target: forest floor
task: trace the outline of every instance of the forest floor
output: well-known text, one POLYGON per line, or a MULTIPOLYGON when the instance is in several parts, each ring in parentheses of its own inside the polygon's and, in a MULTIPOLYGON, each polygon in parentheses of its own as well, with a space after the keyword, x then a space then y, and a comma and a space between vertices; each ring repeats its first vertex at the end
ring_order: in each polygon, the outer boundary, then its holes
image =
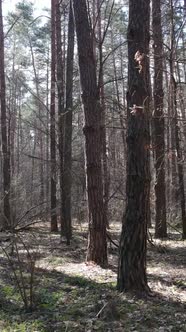
MULTIPOLYGON (((153 297, 140 297, 130 294, 121 294, 116 291, 117 267, 118 248, 111 243, 109 247, 109 269, 103 269, 95 265, 85 263, 87 240, 86 236, 87 232, 86 224, 82 226, 74 225, 74 235, 71 245, 67 246, 64 241, 60 242, 60 234, 50 234, 49 225, 41 223, 36 225, 21 233, 17 239, 18 243, 13 252, 7 242, 0 242, 0 332, 16 331, 23 332, 91 332, 96 331, 100 332, 159 331, 186 332, 186 241, 182 241, 178 233, 170 234, 169 239, 164 241, 153 240, 153 244, 148 243, 148 282, 153 294, 153 297), (33 311, 25 310, 22 299, 24 297, 26 305, 30 306, 29 285, 33 285, 31 293, 33 297, 33 311), (35 259, 35 268, 33 272, 33 281, 30 282, 30 269, 31 265, 30 256, 35 259), (22 289, 25 288, 25 295, 22 289)), ((111 225, 109 232, 113 240, 118 243, 120 231, 119 225, 111 225)))

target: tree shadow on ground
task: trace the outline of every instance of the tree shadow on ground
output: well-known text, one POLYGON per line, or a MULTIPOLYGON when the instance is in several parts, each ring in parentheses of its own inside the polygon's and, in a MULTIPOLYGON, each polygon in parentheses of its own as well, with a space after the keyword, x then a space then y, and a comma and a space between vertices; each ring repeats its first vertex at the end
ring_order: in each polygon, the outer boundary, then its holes
POLYGON ((186 267, 186 247, 184 247, 184 243, 182 240, 178 241, 178 244, 182 244, 183 242, 183 246, 173 247, 170 244, 170 240, 169 243, 154 245, 149 247, 148 254, 147 252, 149 261, 151 260, 159 262, 162 261, 166 265, 170 265, 173 267, 178 267, 180 266, 184 268, 186 267))
MULTIPOLYGON (((36 331, 52 332, 57 331, 81 331, 96 330, 101 332, 110 331, 157 331, 158 328, 165 327, 164 331, 168 331, 167 326, 173 326, 172 331, 184 331, 184 327, 185 321, 184 316, 185 312, 184 305, 179 302, 168 299, 157 292, 153 298, 138 297, 130 294, 119 294, 116 290, 114 284, 102 284, 81 276, 73 276, 59 271, 42 268, 36 268, 34 282, 34 302, 35 306, 32 313, 25 313, 19 300, 15 301, 10 297, 12 296, 5 293, 6 287, 1 287, 0 293, 1 293, 0 305, 1 319, 10 327, 10 331, 20 331, 19 327, 20 323, 25 325, 25 331, 27 331, 29 326, 33 326, 37 323, 39 327, 36 331), (14 305, 9 305, 11 300, 14 305), (15 326, 15 321, 17 325, 17 330, 15 326)), ((1 267, 4 271, 0 278, 5 286, 14 286, 13 280, 10 277, 11 271, 6 257, 1 260, 1 267)), ((23 269, 27 271, 27 264, 23 262, 23 269)), ((151 276, 155 282, 159 280, 155 277, 151 276)))
MULTIPOLYGON (((84 263, 87 245, 87 233, 75 232, 71 245, 67 246, 64 240, 60 244, 60 234, 50 234, 45 227, 34 231, 36 235, 31 238, 30 231, 24 232, 23 238, 31 249, 38 253, 37 259, 42 261, 42 266, 36 268, 34 278, 34 309, 32 313, 25 312, 20 296, 16 296, 18 290, 12 277, 12 270, 6 257, 0 256, 0 331, 34 331, 51 332, 92 331, 96 330, 101 332, 111 331, 130 332, 134 330, 139 331, 157 331, 160 327, 166 331, 179 332, 185 330, 184 305, 170 295, 169 297, 156 289, 152 298, 141 298, 128 294, 119 294, 116 290, 116 282, 100 282, 98 272, 94 272, 96 281, 90 279, 85 270, 81 276, 72 269, 84 263), (56 270, 62 265, 66 266, 67 261, 71 263, 72 273, 56 270), (97 314, 106 305, 100 315, 97 314), (1 321, 5 323, 1 328, 1 321), (174 327, 169 329, 169 325, 174 327)), ((160 272, 168 266, 170 272, 181 266, 185 267, 185 249, 178 247, 171 247, 165 240, 160 247, 149 246, 148 255, 149 263, 157 266, 161 262, 160 270, 156 273, 152 270, 148 277, 152 286, 160 284, 168 289, 175 281, 175 288, 182 292, 181 283, 173 277, 169 280, 166 276, 162 276, 160 272)), ((110 242, 108 247, 110 267, 116 274, 117 266, 118 248, 110 242)), ((29 269, 27 253, 20 246, 23 273, 29 275, 29 269)), ((118 233, 114 232, 111 236, 114 241, 118 241, 118 233)), ((10 257, 18 268, 16 255, 10 257)), ((95 271, 91 264, 88 269, 95 271)))

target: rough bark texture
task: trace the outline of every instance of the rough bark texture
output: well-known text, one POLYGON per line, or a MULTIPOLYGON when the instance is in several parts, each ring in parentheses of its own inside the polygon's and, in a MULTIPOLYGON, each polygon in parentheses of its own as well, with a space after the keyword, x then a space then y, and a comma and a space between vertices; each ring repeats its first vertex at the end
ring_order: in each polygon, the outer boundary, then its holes
POLYGON ((50 131, 50 142, 51 164, 51 231, 57 231, 58 229, 57 221, 56 206, 56 143, 55 122, 55 57, 56 55, 55 51, 56 47, 55 42, 55 11, 56 7, 55 4, 55 0, 51 0, 51 96, 50 117, 51 124, 50 131))
POLYGON ((148 58, 149 50, 149 22, 150 0, 129 0, 129 7, 128 44, 128 56, 129 62, 127 102, 128 100, 128 117, 127 140, 128 151, 127 160, 127 186, 126 190, 127 197, 126 212, 124 217, 121 237, 120 242, 118 271, 118 289, 121 291, 131 290, 144 291, 148 290, 146 271, 146 251, 147 229, 148 209, 150 185, 149 154, 149 122, 148 118, 149 100, 149 62, 148 58))
POLYGON ((166 212, 166 204, 165 181, 165 152, 164 129, 163 104, 163 43, 161 21, 161 13, 160 0, 152 0, 152 13, 153 17, 152 21, 154 49, 154 88, 153 92, 154 96, 154 117, 153 121, 154 125, 154 139, 155 161, 156 176, 155 189, 156 208, 155 231, 155 238, 162 238, 167 237, 166 212))
POLYGON ((63 227, 63 231, 66 237, 68 243, 69 243, 72 235, 72 230, 71 207, 71 198, 72 176, 71 172, 72 168, 72 123, 73 101, 73 76, 74 42, 74 22, 71 1, 70 3, 69 15, 68 30, 68 41, 66 71, 66 100, 65 119, 64 117, 65 125, 64 150, 64 175, 63 192, 64 190, 63 197, 63 214, 64 218, 63 227))
POLYGON ((2 228, 7 229, 11 227, 10 212, 10 152, 8 146, 8 136, 7 121, 6 98, 5 74, 4 69, 4 35, 3 28, 2 5, 2 1, 0 0, 0 95, 1 117, 1 127, 2 143, 3 165, 3 189, 4 193, 3 202, 3 214, 4 212, 2 228))
POLYGON ((99 97, 99 93, 96 80, 96 66, 93 51, 93 41, 91 33, 91 29, 89 23, 87 9, 85 0, 73 0, 73 5, 76 29, 77 34, 80 77, 82 93, 82 98, 84 111, 85 121, 84 133, 85 137, 86 165, 86 171, 89 215, 89 237, 87 259, 88 261, 92 261, 102 266, 107 265, 106 225, 104 215, 103 192, 101 157, 102 144, 101 143, 101 115, 99 97))

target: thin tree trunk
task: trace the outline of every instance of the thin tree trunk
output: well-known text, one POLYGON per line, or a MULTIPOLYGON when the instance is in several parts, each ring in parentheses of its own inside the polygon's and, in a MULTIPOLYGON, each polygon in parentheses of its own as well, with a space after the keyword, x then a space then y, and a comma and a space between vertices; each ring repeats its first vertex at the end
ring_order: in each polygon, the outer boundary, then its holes
POLYGON ((86 161, 86 173, 88 198, 89 220, 89 236, 87 258, 88 261, 92 261, 104 267, 107 263, 106 225, 104 215, 103 190, 103 185, 101 161, 102 148, 101 139, 101 124, 100 107, 99 94, 96 77, 96 65, 93 52, 93 44, 92 33, 88 18, 87 8, 85 0, 73 0, 73 5, 77 35, 80 76, 82 95, 82 99, 84 111, 85 121, 84 133, 85 137, 86 161))
POLYGON ((55 0, 51 0, 51 95, 50 116, 50 122, 51 120, 50 129, 50 143, 51 165, 51 231, 57 231, 58 229, 57 218, 57 214, 56 207, 57 209, 56 194, 56 134, 55 129, 56 125, 55 112, 55 71, 56 67, 55 65, 56 55, 55 48, 56 50, 56 45, 55 40, 56 42, 55 33, 55 16, 56 2, 55 0))
MULTIPOLYGON (((43 139, 42 132, 40 129, 42 125, 41 117, 42 115, 41 110, 40 93, 39 86, 39 82, 38 84, 39 78, 36 70, 35 61, 34 52, 31 40, 29 34, 28 32, 28 35, 30 49, 32 62, 32 64, 34 75, 35 83, 37 99, 36 100, 36 106, 38 107, 38 111, 39 123, 38 125, 39 129, 37 133, 36 131, 36 135, 38 135, 38 139, 40 151, 40 157, 42 160, 44 155, 43 152, 43 139)), ((40 202, 42 203, 44 200, 44 167, 43 162, 41 159, 39 162, 40 183, 40 202)))
POLYGON ((166 212, 166 204, 165 181, 165 152, 164 129, 163 99, 163 42, 161 22, 161 9, 160 0, 152 0, 152 26, 153 30, 154 52, 154 88, 153 92, 154 96, 154 117, 153 121, 154 125, 154 132, 155 166, 156 171, 155 192, 156 214, 155 225, 155 238, 162 238, 167 237, 166 212))
MULTIPOLYGON (((50 120, 49 103, 49 66, 49 45, 48 48, 48 56, 47 60, 46 79, 46 113, 46 126, 47 130, 46 139, 46 161, 47 159, 46 168, 46 200, 49 201, 50 201, 50 167, 49 163, 50 153, 49 149, 50 141, 50 134, 49 136, 50 130, 49 124, 50 120)), ((50 210, 49 206, 48 208, 47 206, 47 212, 51 211, 50 210)))
POLYGON ((65 218, 63 213, 64 195, 64 171, 63 167, 64 151, 64 100, 64 79, 63 81, 64 73, 63 75, 64 69, 63 65, 62 46, 61 24, 61 20, 60 5, 61 1, 60 0, 56 0, 56 49, 57 55, 56 53, 57 67, 57 81, 58 103, 58 126, 59 132, 58 130, 59 142, 59 173, 60 191, 60 214, 61 232, 63 233, 64 224, 65 222, 65 218))
POLYGON ((174 105, 174 93, 175 95, 174 86, 174 78, 173 80, 174 75, 175 65, 174 61, 175 55, 175 42, 174 19, 174 9, 173 2, 174 1, 170 0, 170 45, 169 68, 170 73, 169 78, 169 103, 168 108, 169 106, 170 122, 170 129, 171 157, 171 181, 171 197, 172 199, 171 204, 173 212, 173 217, 175 218, 178 214, 178 207, 179 203, 178 196, 178 186, 179 188, 178 179, 177 157, 176 154, 177 154, 176 147, 176 112, 174 105))
POLYGON ((68 243, 69 243, 72 235, 72 227, 71 204, 71 198, 72 176, 72 127, 73 98, 73 79, 74 45, 74 22, 71 1, 70 4, 69 14, 68 29, 68 44, 67 53, 66 84, 66 100, 65 119, 64 117, 65 125, 64 150, 64 181, 63 188, 64 192, 63 199, 63 212, 64 218, 63 229, 68 243))
POLYGON ((182 221, 182 235, 183 239, 186 239, 186 218, 185 199, 184 178, 183 163, 182 152, 180 146, 180 134, 179 132, 180 130, 178 122, 177 96, 177 85, 174 74, 174 64, 175 58, 174 60, 175 48, 175 40, 174 36, 175 36, 174 18, 173 14, 174 14, 173 0, 170 0, 171 12, 171 47, 169 63, 170 69, 170 78, 171 96, 173 115, 173 135, 175 139, 175 150, 176 148, 175 158, 177 162, 178 174, 178 182, 179 186, 178 190, 179 194, 180 202, 182 221))
POLYGON ((123 224, 120 242, 118 273, 118 281, 117 286, 120 291, 132 290, 143 291, 148 291, 146 271, 146 251, 147 229, 150 183, 149 150, 149 143, 150 139, 149 128, 149 98, 150 94, 149 89, 149 30, 150 0, 129 0, 129 7, 128 44, 128 57, 129 61, 128 74, 128 90, 127 94, 128 108, 128 119, 127 144, 128 148, 127 161, 127 197, 126 212, 123 220, 123 224))
MULTIPOLYGON (((171 128, 170 108, 170 99, 168 96, 167 107, 167 114, 166 128, 165 132, 166 138, 166 152, 167 150, 166 157, 166 200, 167 220, 170 221, 171 217, 171 202, 172 198, 171 189, 171 181, 172 183, 171 176, 171 163, 172 165, 171 158, 171 144, 170 139, 171 133, 170 126, 171 128)), ((165 85, 167 93, 169 92, 169 81, 167 67, 167 63, 165 58, 164 56, 163 61, 164 77, 165 85)))
POLYGON ((102 38, 101 16, 101 1, 97 0, 97 5, 98 25, 98 29, 99 51, 99 60, 100 64, 99 73, 100 96, 101 112, 101 119, 102 131, 101 135, 102 143, 102 154, 103 174, 103 178, 104 200, 104 210, 105 222, 108 228, 109 227, 108 214, 109 189, 110 182, 109 179, 109 173, 108 164, 107 151, 106 130, 105 122, 106 114, 105 98, 104 83, 103 62, 102 38))
POLYGON ((3 211, 4 214, 3 219, 2 229, 7 229, 11 227, 10 206, 10 152, 8 148, 8 135, 7 120, 6 97, 5 73, 4 70, 5 70, 4 63, 4 36, 3 27, 2 4, 2 0, 0 0, 0 95, 1 117, 1 127, 2 143, 3 165, 3 204, 4 202, 3 211))

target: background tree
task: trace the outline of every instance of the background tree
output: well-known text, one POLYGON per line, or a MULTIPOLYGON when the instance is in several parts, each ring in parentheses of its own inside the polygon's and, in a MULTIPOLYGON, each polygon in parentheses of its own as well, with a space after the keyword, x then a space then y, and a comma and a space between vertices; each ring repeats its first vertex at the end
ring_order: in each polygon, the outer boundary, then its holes
POLYGON ((4 52, 4 37, 3 22, 2 5, 2 1, 0 1, 0 95, 1 117, 1 128, 2 144, 3 166, 3 222, 1 228, 5 229, 9 229, 11 226, 10 202, 10 165, 10 150, 8 132, 7 106, 6 105, 6 90, 5 75, 4 52))
POLYGON ((56 0, 51 0, 51 94, 50 117, 50 122, 51 120, 50 129, 50 142, 51 164, 51 231, 56 231, 58 230, 57 219, 57 215, 56 210, 57 206, 56 201, 56 167, 56 132, 55 103, 55 90, 56 74, 55 69, 56 71, 56 13, 56 0))
POLYGON ((86 2, 83 0, 79 1, 74 0, 73 4, 77 38, 80 75, 82 94, 82 101, 84 109, 85 120, 84 133, 85 136, 86 166, 87 190, 88 198, 89 232, 89 238, 87 258, 88 261, 92 261, 102 266, 107 264, 106 225, 104 216, 103 201, 103 187, 102 178, 101 155, 101 113, 99 97, 99 93, 97 85, 96 70, 96 66, 93 49, 93 44, 92 31, 89 23, 86 2))
POLYGON ((167 236, 166 213, 166 203, 165 180, 165 153, 164 130, 164 125, 163 102, 163 42, 161 20, 161 6, 160 1, 152 1, 152 18, 153 38, 154 60, 154 85, 153 89, 154 105, 154 143, 155 159, 156 177, 155 184, 156 208, 155 231, 155 236, 158 238, 162 238, 167 236))
POLYGON ((63 229, 68 242, 69 242, 72 235, 72 212, 71 201, 72 179, 72 126, 73 104, 73 80, 74 58, 74 21, 72 9, 72 4, 70 0, 69 14, 68 25, 68 45, 67 49, 66 72, 66 105, 64 119, 65 134, 64 139, 64 179, 63 188, 64 192, 63 197, 63 208, 64 224, 63 229))

